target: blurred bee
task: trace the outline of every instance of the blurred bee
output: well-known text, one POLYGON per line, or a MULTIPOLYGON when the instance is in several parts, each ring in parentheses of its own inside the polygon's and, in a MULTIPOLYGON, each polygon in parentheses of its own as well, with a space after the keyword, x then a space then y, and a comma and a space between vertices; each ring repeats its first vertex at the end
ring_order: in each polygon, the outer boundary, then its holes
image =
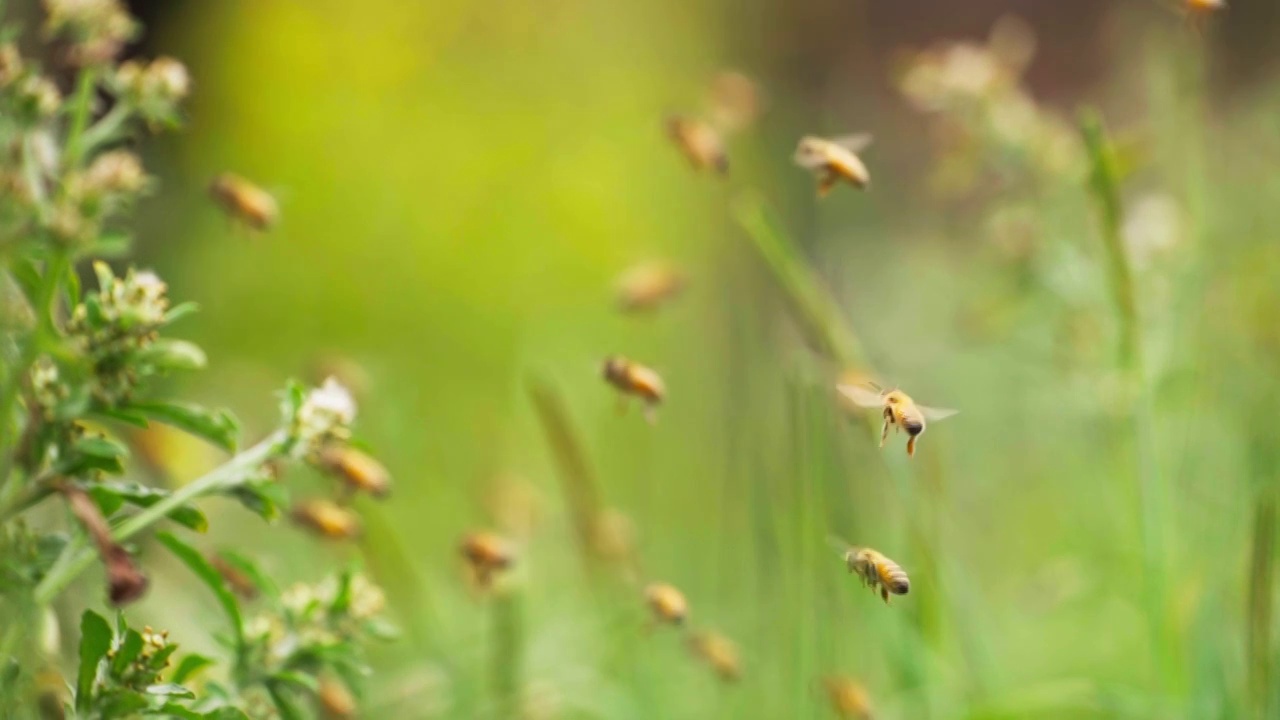
POLYGON ((255 230, 265 231, 275 224, 279 214, 276 201, 269 193, 241 177, 227 172, 217 176, 210 185, 209 192, 213 198, 233 220, 240 222, 255 230))
POLYGON ((466 562, 477 585, 482 589, 489 589, 496 574, 511 567, 515 559, 515 552, 511 543, 506 539, 494 533, 485 531, 475 531, 464 536, 459 546, 459 551, 466 562))
POLYGON ((325 677, 320 682, 315 695, 323 715, 326 720, 336 720, 355 717, 357 708, 356 701, 351 692, 343 682, 331 677, 325 677))
POLYGON ((850 573, 858 575, 864 585, 870 587, 873 592, 878 588, 884 602, 889 604, 889 594, 902 595, 908 594, 910 587, 908 575, 899 565, 877 551, 867 548, 853 546, 835 537, 830 537, 830 542, 844 553, 843 557, 850 573))
POLYGON ((825 197, 837 183, 842 180, 859 189, 868 188, 870 181, 869 171, 857 154, 868 146, 873 138, 868 134, 859 134, 835 139, 826 139, 814 136, 805 136, 800 140, 794 155, 796 164, 815 173, 818 179, 818 197, 825 197))
POLYGON ((373 457, 359 450, 349 446, 330 445, 320 451, 318 459, 319 466, 341 479, 350 490, 366 492, 376 497, 384 497, 389 493, 391 480, 388 470, 373 457))
POLYGON ((726 70, 717 74, 711 84, 708 97, 712 116, 716 126, 727 132, 741 129, 751 124, 759 113, 762 105, 759 89, 753 80, 741 72, 730 70, 726 70))
POLYGON ((1226 9, 1227 5, 1226 0, 1185 0, 1186 9, 1193 14, 1206 14, 1226 9))
POLYGON ((656 423, 656 407, 664 401, 665 387, 659 375, 651 369, 633 362, 616 354, 606 359, 603 368, 603 378, 620 392, 620 408, 625 410, 625 396, 629 394, 638 397, 645 405, 644 416, 651 424, 656 423))
POLYGON ((657 621, 674 625, 683 625, 688 615, 688 606, 684 595, 677 589, 669 584, 661 583, 652 583, 645 588, 644 593, 646 601, 657 621))
POLYGON ((881 409, 884 417, 880 447, 885 445, 890 425, 908 431, 909 437, 906 448, 909 456, 914 456, 916 440, 926 430, 926 420, 936 421, 955 415, 958 411, 950 409, 934 408, 916 404, 910 397, 900 390, 886 390, 873 383, 868 382, 860 384, 839 384, 839 389, 843 396, 857 406, 881 409))
POLYGON ((637 265, 626 271, 619 279, 617 285, 617 300, 620 310, 627 313, 654 310, 667 301, 673 299, 681 293, 685 286, 685 279, 682 273, 668 262, 657 261, 637 265))
POLYGON ((695 656, 708 663, 720 678, 727 682, 735 682, 741 678, 741 668, 738 650, 735 644, 725 636, 717 633, 706 631, 692 633, 688 638, 689 648, 695 656))
POLYGON ((700 119, 684 115, 669 115, 664 122, 668 135, 688 160, 696 171, 700 172, 710 168, 722 175, 728 173, 729 163, 724 143, 720 132, 711 124, 700 119))
POLYGON ((713 168, 722 175, 728 173, 729 165, 724 139, 726 134, 740 130, 754 120, 761 105, 755 83, 745 75, 734 71, 723 71, 712 81, 707 96, 708 114, 710 121, 687 115, 669 115, 665 122, 667 133, 697 171, 713 168))
POLYGON ((347 540, 359 537, 362 531, 360 519, 354 512, 332 501, 323 499, 314 499, 300 502, 294 506, 291 515, 296 524, 325 538, 347 540))
POLYGON ((214 553, 208 556, 209 563, 219 574, 230 589, 243 600, 250 601, 256 598, 259 593, 259 588, 250 577, 234 564, 219 554, 214 553))
POLYGON ((832 707, 839 716, 848 720, 872 720, 875 716, 867 691, 860 683, 850 677, 837 675, 824 678, 824 684, 832 707))

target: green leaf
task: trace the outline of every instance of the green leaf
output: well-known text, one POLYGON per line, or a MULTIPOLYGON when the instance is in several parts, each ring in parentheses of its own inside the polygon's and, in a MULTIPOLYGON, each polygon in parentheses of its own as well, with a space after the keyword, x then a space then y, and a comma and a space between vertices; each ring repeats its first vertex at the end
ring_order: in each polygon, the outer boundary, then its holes
POLYGON ((176 697, 186 699, 192 699, 196 696, 191 690, 177 683, 163 683, 151 685, 145 688, 144 692, 150 695, 176 697))
POLYGON ((197 654, 190 654, 183 657, 179 662, 172 675, 171 680, 176 683, 183 683, 200 670, 204 668, 215 664, 214 660, 208 657, 197 654))
POLYGON ((210 716, 189 709, 177 703, 170 702, 163 705, 159 708, 154 710, 149 710, 144 714, 151 715, 160 715, 178 718, 181 720, 201 720, 210 716))
POLYGON ((284 670, 272 676, 273 681, 296 686, 313 693, 318 692, 319 688, 319 682, 315 677, 298 671, 284 670))
POLYGON ((126 408, 146 417, 186 431, 202 438, 230 452, 235 450, 239 425, 235 418, 226 410, 211 411, 195 405, 172 403, 135 403, 126 408))
POLYGON ((58 465, 60 472, 69 475, 75 475, 88 470, 99 470, 113 474, 120 474, 124 472, 123 459, 129 456, 128 450, 121 444, 103 437, 82 437, 73 444, 71 455, 58 465))
POLYGON ((164 324, 170 324, 199 311, 199 305, 194 302, 184 302, 170 308, 166 313, 164 317, 164 324))
POLYGON ((64 292, 68 308, 74 308, 80 304, 82 293, 80 278, 78 272, 76 271, 74 262, 69 262, 66 267, 64 292))
POLYGON ((243 620, 235 597, 227 587, 221 575, 209 563, 201 553, 172 534, 165 532, 156 533, 156 539, 165 546, 202 580, 211 590, 231 622, 237 647, 243 646, 243 620))
POLYGON ((99 664, 110 648, 112 641, 112 631, 106 620, 91 610, 87 610, 82 614, 81 629, 81 640, 79 652, 79 667, 76 690, 75 706, 77 711, 82 712, 88 709, 99 664))
POLYGON ((133 240, 129 235, 121 233, 109 233, 103 235, 85 249, 81 254, 87 256, 115 259, 126 257, 130 252, 133 240))
POLYGON ((99 703, 102 718, 124 718, 129 717, 133 714, 148 707, 150 703, 146 697, 141 694, 131 690, 121 689, 115 689, 105 693, 105 699, 99 703))
POLYGON ((149 426, 146 416, 139 413, 119 408, 111 408, 95 407, 90 410, 90 414, 96 417, 114 420, 145 429, 149 426))
POLYGON ((246 714, 238 708, 230 707, 221 707, 203 715, 204 720, 250 720, 246 714))
POLYGON ((280 594, 279 588, 271 578, 267 576, 253 560, 235 551, 225 550, 218 553, 223 560, 242 573, 265 595, 272 598, 278 598, 280 594))
MULTIPOLYGON (((108 516, 118 510, 120 502, 127 502, 134 506, 147 508, 172 494, 168 490, 134 483, 115 483, 99 483, 89 487, 88 491, 103 510, 104 515, 108 516), (116 500, 114 506, 107 505, 114 496, 116 500), (107 512, 107 507, 114 507, 111 511, 107 512)), ((200 511, 189 505, 180 505, 168 514, 168 519, 198 532, 206 532, 208 527, 207 517, 200 511)))
POLYGON ((132 629, 126 629, 111 661, 111 671, 113 675, 119 677, 131 663, 137 659, 143 647, 143 638, 138 632, 132 629))
POLYGON ((248 509, 269 522, 273 522, 280 517, 280 508, 289 505, 288 490, 280 483, 272 479, 266 478, 259 478, 236 485, 227 492, 248 509))
POLYGON ((290 697, 287 687, 270 681, 266 686, 269 694, 282 720, 305 720, 306 714, 299 706, 297 702, 290 697))
POLYGON ((378 618, 374 618, 365 622, 364 629, 372 638, 383 641, 393 641, 399 639, 401 635, 400 629, 395 625, 385 620, 378 618))
POLYGON ((281 405, 281 410, 284 422, 289 426, 293 425, 300 409, 305 401, 306 395, 306 389, 301 383, 291 379, 287 384, 282 394, 281 405))
POLYGON ((114 274, 107 263, 99 261, 92 262, 92 267, 98 283, 100 292, 104 293, 108 292, 115 282, 115 278, 114 274))
POLYGON ((197 345, 188 341, 169 339, 161 339, 154 343, 144 351, 138 353, 138 357, 145 362, 153 364, 157 369, 165 371, 172 370, 182 370, 191 371, 203 369, 207 364, 207 357, 202 349, 197 345))
POLYGON ((332 603, 330 607, 330 612, 338 615, 345 614, 350 607, 352 582, 352 571, 346 570, 338 575, 338 586, 332 603))

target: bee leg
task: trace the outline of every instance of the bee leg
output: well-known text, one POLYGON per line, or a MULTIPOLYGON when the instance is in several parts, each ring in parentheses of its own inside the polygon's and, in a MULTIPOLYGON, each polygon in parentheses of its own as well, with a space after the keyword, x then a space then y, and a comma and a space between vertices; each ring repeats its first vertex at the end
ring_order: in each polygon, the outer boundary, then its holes
POLYGON ((890 421, 888 417, 886 417, 882 425, 882 432, 879 447, 883 448, 887 440, 887 437, 890 425, 890 421))
POLYGON ((881 585, 881 590, 880 590, 883 601, 887 606, 889 603, 889 593, 887 587, 881 585))
POLYGON ((911 435, 908 440, 906 447, 907 453, 909 457, 913 457, 915 452, 915 446, 918 435, 911 435))
POLYGON ((838 179, 837 175, 829 170, 823 170, 819 175, 817 192, 820 198, 826 197, 834 187, 838 179))
POLYGON ((643 411, 643 416, 650 425, 657 425, 657 410, 655 406, 651 404, 646 404, 643 411))

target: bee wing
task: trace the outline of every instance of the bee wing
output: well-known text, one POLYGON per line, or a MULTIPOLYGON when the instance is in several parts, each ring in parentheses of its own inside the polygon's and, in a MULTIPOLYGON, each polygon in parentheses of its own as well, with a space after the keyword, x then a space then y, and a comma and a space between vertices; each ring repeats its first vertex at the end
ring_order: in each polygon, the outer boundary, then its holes
POLYGON ((945 408, 935 408, 921 405, 917 405, 917 409, 924 415, 927 420, 934 421, 945 419, 958 413, 958 410, 945 408))
POLYGON ((868 147, 873 142, 873 136, 868 133, 858 133, 835 138, 831 140, 834 144, 839 145, 854 153, 860 152, 868 147))
POLYGON ((838 388, 842 395, 856 405, 861 407, 874 408, 883 407, 884 403, 883 397, 880 393, 865 386, 856 384, 839 384, 838 388))

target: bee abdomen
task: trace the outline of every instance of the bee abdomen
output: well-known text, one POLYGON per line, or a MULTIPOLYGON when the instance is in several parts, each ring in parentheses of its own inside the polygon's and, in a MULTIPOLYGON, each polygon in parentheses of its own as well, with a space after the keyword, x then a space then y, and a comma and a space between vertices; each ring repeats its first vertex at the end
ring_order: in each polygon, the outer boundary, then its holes
POLYGON ((911 435, 917 435, 924 431, 924 424, 921 420, 912 418, 904 418, 902 423, 905 430, 911 435))
POLYGON ((894 594, 901 595, 906 595, 909 591, 909 579, 905 571, 895 565, 891 565, 882 569, 881 574, 882 583, 894 594))

